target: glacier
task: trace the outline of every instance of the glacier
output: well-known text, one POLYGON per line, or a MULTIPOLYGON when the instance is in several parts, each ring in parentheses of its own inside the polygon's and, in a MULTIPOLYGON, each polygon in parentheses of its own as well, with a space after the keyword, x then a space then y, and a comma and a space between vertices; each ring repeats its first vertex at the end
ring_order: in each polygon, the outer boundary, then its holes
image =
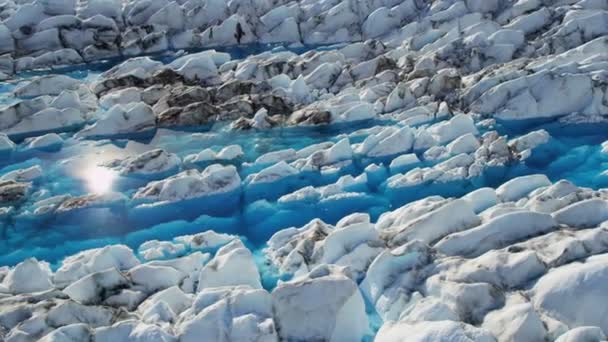
POLYGON ((112 341, 602 341, 607 339, 608 213, 608 0, 0 0, 0 341, 112 341))

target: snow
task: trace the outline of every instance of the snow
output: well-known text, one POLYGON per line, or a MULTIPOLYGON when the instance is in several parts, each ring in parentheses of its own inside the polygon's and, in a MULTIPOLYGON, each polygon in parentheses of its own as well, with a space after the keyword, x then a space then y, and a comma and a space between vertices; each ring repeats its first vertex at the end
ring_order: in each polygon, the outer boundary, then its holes
POLYGON ((186 295, 178 286, 173 286, 159 292, 151 296, 138 306, 138 311, 147 316, 146 312, 148 312, 158 303, 165 303, 174 315, 178 315, 180 314, 191 306, 193 302, 192 296, 186 295))

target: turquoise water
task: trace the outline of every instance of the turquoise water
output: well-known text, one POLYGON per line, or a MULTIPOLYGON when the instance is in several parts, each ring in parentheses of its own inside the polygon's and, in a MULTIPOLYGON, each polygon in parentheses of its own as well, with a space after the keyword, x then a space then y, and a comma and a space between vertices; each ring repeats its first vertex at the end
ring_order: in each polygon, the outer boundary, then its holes
MULTIPOLYGON (((254 246, 262 246, 268 237, 280 229, 292 226, 301 226, 317 216, 330 224, 350 213, 362 211, 371 213, 373 220, 381 213, 410 201, 429 195, 459 196, 481 186, 496 186, 513 177, 531 173, 545 173, 551 180, 568 179, 580 186, 599 188, 608 185, 608 177, 600 175, 608 167, 608 156, 601 153, 601 143, 606 139, 606 135, 594 134, 587 135, 581 130, 579 135, 554 135, 551 142, 538 148, 525 163, 517 163, 493 173, 476 182, 422 186, 415 191, 388 193, 381 187, 373 188, 366 186, 358 190, 359 196, 318 203, 298 203, 287 205, 277 203, 276 198, 305 186, 321 186, 333 183, 343 174, 360 175, 372 161, 356 159, 352 165, 334 174, 305 174, 259 190, 260 196, 238 196, 229 200, 239 201, 238 210, 224 210, 214 202, 195 201, 157 212, 157 217, 127 207, 107 208, 87 211, 85 223, 77 217, 65 218, 50 217, 43 220, 26 217, 10 217, 2 222, 0 249, 0 264, 14 264, 29 256, 56 262, 65 256, 86 248, 96 247, 110 243, 125 243, 134 248, 148 239, 167 239, 208 229, 239 234, 249 239, 254 246)), ((154 148, 162 148, 183 157, 206 148, 218 149, 229 144, 239 144, 245 152, 244 163, 238 167, 242 179, 259 169, 246 165, 264 153, 289 148, 297 149, 316 143, 339 140, 340 136, 385 122, 370 121, 347 127, 295 128, 281 128, 265 131, 229 132, 224 125, 204 128, 196 132, 161 130, 149 141, 106 140, 94 141, 78 141, 66 134, 62 151, 52 153, 19 149, 11 157, 0 162, 0 175, 16 169, 39 165, 45 170, 43 178, 34 183, 33 198, 23 204, 21 209, 26 209, 36 200, 62 194, 81 195, 87 193, 87 181, 72 174, 81 159, 84 163, 109 159, 154 148)), ((129 196, 148 180, 131 180, 127 182, 116 181, 114 189, 129 196)), ((523 133, 501 128, 501 133, 516 136, 523 133)))

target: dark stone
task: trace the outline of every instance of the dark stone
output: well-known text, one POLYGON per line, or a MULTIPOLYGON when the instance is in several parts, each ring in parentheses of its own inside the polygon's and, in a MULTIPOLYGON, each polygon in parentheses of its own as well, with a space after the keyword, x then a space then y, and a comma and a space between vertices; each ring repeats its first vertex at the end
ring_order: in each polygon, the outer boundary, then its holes
POLYGON ((148 80, 148 84, 172 84, 180 82, 184 83, 185 79, 182 76, 172 69, 168 68, 163 68, 165 69, 160 70, 153 75, 152 79, 148 80))
POLYGON ((179 89, 177 94, 174 96, 170 95, 167 99, 167 104, 171 107, 183 107, 193 103, 200 102, 211 102, 211 97, 208 91, 201 87, 186 87, 188 88, 179 89))
POLYGON ((25 183, 17 182, 13 180, 6 181, 0 181, 0 205, 11 204, 18 202, 25 198, 27 194, 30 187, 29 183, 25 183))
POLYGON ((202 102, 197 102, 184 107, 178 107, 170 108, 159 114, 156 119, 158 127, 168 127, 191 126, 198 126, 207 124, 215 120, 220 113, 220 110, 216 107, 208 103, 202 102))
POLYGON ((303 124, 306 125, 315 125, 326 124, 330 123, 331 119, 331 113, 328 111, 319 110, 315 109, 303 109, 295 112, 291 115, 288 121, 288 124, 295 125, 303 124))
POLYGON ((236 96, 257 94, 271 90, 271 87, 265 82, 259 82, 235 80, 226 83, 219 87, 215 92, 215 102, 224 102, 236 96))

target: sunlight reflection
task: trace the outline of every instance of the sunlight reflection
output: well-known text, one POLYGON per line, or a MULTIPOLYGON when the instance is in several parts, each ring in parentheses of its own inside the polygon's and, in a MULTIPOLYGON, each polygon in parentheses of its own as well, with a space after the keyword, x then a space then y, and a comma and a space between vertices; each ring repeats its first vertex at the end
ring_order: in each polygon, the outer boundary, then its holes
POLYGON ((87 184, 89 191, 99 194, 103 194, 109 192, 112 188, 115 179, 117 175, 115 171, 102 167, 97 166, 89 169, 84 172, 84 177, 87 184))

